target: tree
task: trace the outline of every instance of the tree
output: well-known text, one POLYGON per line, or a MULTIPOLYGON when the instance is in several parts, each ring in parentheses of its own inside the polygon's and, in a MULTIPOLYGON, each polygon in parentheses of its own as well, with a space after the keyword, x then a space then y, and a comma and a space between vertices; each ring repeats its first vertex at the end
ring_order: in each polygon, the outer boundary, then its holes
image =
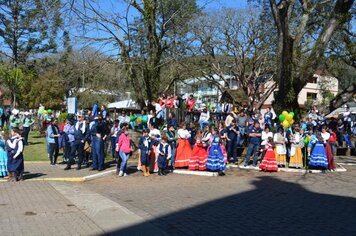
POLYGON ((219 88, 221 92, 230 94, 233 99, 237 102, 241 102, 240 98, 233 96, 230 89, 232 81, 236 81, 239 88, 244 94, 247 99, 248 104, 260 108, 275 88, 275 84, 273 78, 275 73, 273 59, 272 61, 273 45, 269 40, 269 32, 263 29, 263 23, 259 19, 260 11, 255 9, 226 9, 222 10, 205 13, 195 21, 193 26, 194 42, 196 46, 196 54, 200 56, 195 68, 205 79, 219 88), (216 74, 223 83, 218 82, 216 74))
POLYGON ((353 4, 353 0, 320 1, 304 0, 282 0, 277 3, 275 0, 269 0, 271 10, 278 33, 277 69, 276 80, 278 84, 278 91, 275 95, 274 108, 277 112, 284 110, 297 110, 299 106, 297 101, 297 97, 299 93, 306 84, 309 78, 311 78, 321 62, 331 38, 337 29, 350 19, 350 15, 349 11, 353 4))
POLYGON ((26 82, 30 77, 30 76, 25 74, 20 68, 8 68, 2 65, 1 67, 0 65, 0 78, 1 84, 5 85, 9 92, 13 107, 16 107, 18 96, 19 95, 21 90, 23 89, 26 82))
POLYGON ((0 0, 0 36, 2 39, 4 46, 0 53, 11 59, 14 68, 20 64, 24 64, 27 58, 32 54, 53 51, 57 48, 56 39, 58 30, 62 23, 60 11, 61 3, 59 0, 0 0))
POLYGON ((86 40, 104 43, 108 49, 110 44, 117 53, 118 63, 125 72, 126 77, 131 86, 140 105, 144 106, 146 100, 152 101, 157 98, 163 86, 161 82, 161 71, 164 66, 176 59, 176 55, 169 53, 169 49, 176 47, 181 47, 184 43, 189 23, 198 9, 194 0, 156 0, 126 1, 126 5, 111 2, 112 8, 108 9, 92 0, 84 0, 81 5, 77 2, 71 5, 75 16, 81 20, 80 22, 84 29, 82 37, 86 40), (94 29, 100 31, 100 35, 93 36, 90 32, 94 29))

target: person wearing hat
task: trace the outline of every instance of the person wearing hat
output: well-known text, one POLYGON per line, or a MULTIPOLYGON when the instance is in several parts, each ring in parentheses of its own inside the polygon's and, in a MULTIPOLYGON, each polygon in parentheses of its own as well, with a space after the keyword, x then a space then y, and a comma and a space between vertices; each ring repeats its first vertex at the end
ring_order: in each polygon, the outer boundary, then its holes
POLYGON ((83 113, 79 113, 77 117, 78 117, 78 120, 74 128, 74 143, 73 147, 71 151, 70 159, 67 164, 66 168, 63 170, 67 170, 71 169, 71 163, 74 162, 75 156, 77 152, 79 158, 78 161, 76 170, 81 170, 81 166, 83 162, 84 154, 84 148, 85 142, 89 137, 90 133, 89 132, 89 127, 85 120, 84 114, 83 113))
POLYGON ((23 133, 24 140, 24 145, 28 145, 28 138, 31 127, 35 122, 35 121, 30 113, 26 111, 22 117, 23 133))
POLYGON ((15 109, 13 109, 11 113, 13 114, 10 117, 10 127, 13 128, 19 128, 21 120, 19 114, 19 110, 15 109))

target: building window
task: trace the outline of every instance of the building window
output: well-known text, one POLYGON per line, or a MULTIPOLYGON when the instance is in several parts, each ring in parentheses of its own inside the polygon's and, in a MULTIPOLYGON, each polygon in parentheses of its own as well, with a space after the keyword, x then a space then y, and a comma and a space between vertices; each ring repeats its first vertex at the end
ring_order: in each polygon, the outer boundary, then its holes
POLYGON ((312 83, 316 84, 317 82, 317 77, 314 76, 312 77, 308 80, 308 83, 312 83))
POLYGON ((308 99, 312 100, 316 100, 317 98, 317 93, 307 93, 307 99, 310 100, 308 99))

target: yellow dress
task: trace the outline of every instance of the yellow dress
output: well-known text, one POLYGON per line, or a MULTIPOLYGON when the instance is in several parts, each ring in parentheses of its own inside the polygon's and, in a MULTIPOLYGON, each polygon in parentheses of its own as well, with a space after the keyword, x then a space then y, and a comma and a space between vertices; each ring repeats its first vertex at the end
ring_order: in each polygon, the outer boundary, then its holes
MULTIPOLYGON (((286 148, 285 144, 276 144, 276 146, 274 150, 276 158, 276 161, 278 166, 285 166, 287 165, 286 156, 286 148)), ((278 142, 279 143, 285 140, 285 139, 282 134, 276 133, 274 136, 274 142, 278 142)))

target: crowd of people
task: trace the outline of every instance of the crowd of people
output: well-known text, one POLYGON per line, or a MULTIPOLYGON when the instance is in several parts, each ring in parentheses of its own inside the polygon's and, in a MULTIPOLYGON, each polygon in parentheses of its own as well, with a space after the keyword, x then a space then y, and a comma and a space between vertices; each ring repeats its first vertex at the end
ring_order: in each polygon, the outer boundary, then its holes
MULTIPOLYGON (((63 147, 63 161, 66 165, 65 170, 70 170, 73 164, 77 163, 76 169, 81 169, 83 165, 90 167, 91 161, 91 170, 102 171, 105 167, 104 162, 106 154, 106 150, 110 149, 112 157, 117 164, 117 175, 122 176, 127 176, 127 162, 137 145, 139 150, 138 168, 142 171, 144 176, 148 176, 153 172, 158 172, 158 175, 163 176, 177 168, 201 171, 205 170, 218 172, 220 176, 224 174, 227 164, 239 164, 243 162, 242 155, 243 149, 247 148, 244 157, 244 167, 258 167, 264 171, 277 171, 280 167, 293 168, 312 168, 332 171, 336 168, 333 157, 336 153, 336 147, 342 147, 345 142, 347 147, 352 147, 350 135, 355 134, 356 127, 351 127, 351 113, 349 108, 339 117, 327 121, 324 114, 320 112, 313 106, 308 115, 288 127, 283 127, 269 107, 263 114, 258 110, 245 107, 237 107, 227 103, 221 104, 222 110, 216 111, 203 104, 197 109, 192 94, 185 102, 185 118, 178 127, 178 120, 175 115, 178 108, 182 106, 182 100, 172 96, 161 96, 158 100, 151 103, 151 108, 148 113, 143 111, 139 114, 127 113, 123 110, 116 120, 110 116, 105 106, 99 107, 96 101, 91 110, 83 111, 68 116, 65 123, 59 125, 56 117, 51 110, 39 109, 37 116, 38 123, 45 131, 48 157, 51 165, 57 165, 59 149, 63 147), (129 130, 142 130, 142 136, 136 145, 130 134, 129 130)), ((23 179, 23 147, 28 144, 28 136, 32 126, 37 121, 31 112, 20 112, 15 109, 11 111, 9 122, 11 130, 11 137, 7 141, 3 132, 0 136, 0 176, 8 176, 11 181, 23 179)))

